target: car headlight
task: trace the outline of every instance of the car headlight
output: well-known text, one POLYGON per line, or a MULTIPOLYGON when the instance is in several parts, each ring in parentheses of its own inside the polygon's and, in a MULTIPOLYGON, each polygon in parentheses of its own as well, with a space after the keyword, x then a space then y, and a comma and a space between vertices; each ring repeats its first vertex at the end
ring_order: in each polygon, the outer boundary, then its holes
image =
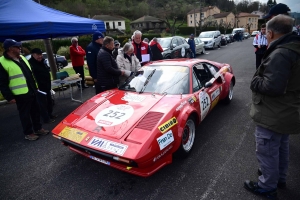
POLYGON ((215 40, 210 40, 209 43, 213 43, 214 41, 215 40))

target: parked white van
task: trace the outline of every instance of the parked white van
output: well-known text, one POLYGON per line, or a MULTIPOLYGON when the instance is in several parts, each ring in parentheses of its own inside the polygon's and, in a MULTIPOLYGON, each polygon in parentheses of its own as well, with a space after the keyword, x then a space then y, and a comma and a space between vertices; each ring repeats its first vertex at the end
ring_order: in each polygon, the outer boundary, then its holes
POLYGON ((210 48, 215 49, 218 45, 219 49, 221 45, 221 35, 220 31, 205 31, 200 33, 199 37, 204 43, 204 47, 206 48, 210 48))
POLYGON ((244 38, 244 32, 246 32, 245 28, 234 28, 232 32, 232 36, 234 36, 237 31, 242 31, 243 35, 242 33, 243 36, 243 40, 244 38))

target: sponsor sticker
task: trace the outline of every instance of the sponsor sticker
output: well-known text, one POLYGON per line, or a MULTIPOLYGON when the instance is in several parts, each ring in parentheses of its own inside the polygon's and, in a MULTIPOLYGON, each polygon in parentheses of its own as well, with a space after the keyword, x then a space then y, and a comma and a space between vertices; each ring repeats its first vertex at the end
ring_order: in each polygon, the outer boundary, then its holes
POLYGON ((183 106, 188 102, 186 101, 181 102, 180 105, 176 108, 176 112, 177 111, 181 110, 183 106))
POLYGON ((130 102, 142 102, 146 97, 141 95, 131 94, 127 94, 122 98, 121 98, 122 100, 130 102))
POLYGON ((75 128, 67 127, 66 127, 59 133, 59 137, 60 136, 64 138, 68 139, 77 143, 80 143, 88 133, 82 131, 75 128))
POLYGON ((98 162, 108 165, 110 165, 110 162, 108 161, 103 160, 99 158, 92 156, 90 156, 90 158, 98 162))
POLYGON ((120 155, 122 156, 125 152, 127 150, 128 146, 123 144, 107 140, 102 138, 96 137, 94 136, 90 141, 88 144, 88 146, 93 147, 97 149, 98 149, 110 152, 116 154, 120 155))
POLYGON ((176 118, 177 117, 174 117, 172 118, 158 127, 158 129, 162 132, 160 133, 164 133, 177 124, 178 122, 176 118))
POLYGON ((115 105, 107 108, 98 113, 95 119, 95 123, 99 126, 104 127, 114 126, 122 123, 129 119, 133 114, 134 112, 134 110, 132 106, 124 104, 119 104, 121 105, 115 105))
POLYGON ((197 101, 196 97, 194 96, 192 96, 192 97, 188 99, 188 101, 191 105, 192 104, 197 101))
POLYGON ((153 162, 155 162, 165 155, 173 146, 171 144, 168 148, 155 157, 154 156, 153 162))
POLYGON ((211 95, 212 102, 216 97, 218 97, 220 94, 220 90, 218 87, 211 95))
POLYGON ((175 140, 174 139, 173 134, 171 129, 170 131, 169 131, 158 138, 157 139, 158 144, 160 148, 160 150, 162 150, 166 147, 171 143, 175 140))

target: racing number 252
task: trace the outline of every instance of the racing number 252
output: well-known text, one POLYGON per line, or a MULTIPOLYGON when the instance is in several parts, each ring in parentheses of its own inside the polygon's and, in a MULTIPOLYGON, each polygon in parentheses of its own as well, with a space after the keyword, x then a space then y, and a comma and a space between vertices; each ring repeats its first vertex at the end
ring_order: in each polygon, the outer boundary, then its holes
POLYGON ((205 110, 209 105, 209 101, 208 97, 206 97, 201 100, 202 106, 202 110, 205 110))
POLYGON ((113 110, 109 110, 109 113, 104 114, 103 116, 107 116, 107 117, 119 119, 123 116, 125 115, 125 113, 121 113, 117 111, 114 112, 113 110))

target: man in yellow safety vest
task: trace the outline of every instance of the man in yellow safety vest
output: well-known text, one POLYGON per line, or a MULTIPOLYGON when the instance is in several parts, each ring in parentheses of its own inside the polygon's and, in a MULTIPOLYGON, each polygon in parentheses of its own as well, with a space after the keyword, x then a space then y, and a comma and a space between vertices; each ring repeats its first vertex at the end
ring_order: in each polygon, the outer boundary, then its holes
POLYGON ((0 90, 5 99, 10 103, 16 103, 24 133, 27 140, 36 140, 39 138, 38 135, 46 135, 50 132, 42 128, 40 121, 40 116, 39 109, 36 97, 36 94, 38 90, 30 65, 26 58, 20 54, 21 50, 21 42, 18 42, 12 39, 6 39, 3 44, 3 47, 5 51, 0 58, 0 90))

